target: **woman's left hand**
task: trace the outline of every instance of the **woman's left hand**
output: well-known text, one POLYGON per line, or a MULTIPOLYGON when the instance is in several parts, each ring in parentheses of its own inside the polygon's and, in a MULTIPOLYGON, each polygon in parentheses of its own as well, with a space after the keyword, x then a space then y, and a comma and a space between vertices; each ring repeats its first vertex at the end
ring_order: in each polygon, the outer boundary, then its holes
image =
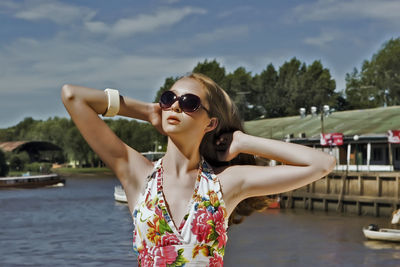
POLYGON ((218 159, 219 161, 223 161, 227 162, 230 161, 236 157, 240 152, 239 146, 240 144, 239 140, 243 133, 244 132, 238 131, 234 131, 236 132, 225 133, 220 136, 217 138, 216 143, 216 147, 218 159))

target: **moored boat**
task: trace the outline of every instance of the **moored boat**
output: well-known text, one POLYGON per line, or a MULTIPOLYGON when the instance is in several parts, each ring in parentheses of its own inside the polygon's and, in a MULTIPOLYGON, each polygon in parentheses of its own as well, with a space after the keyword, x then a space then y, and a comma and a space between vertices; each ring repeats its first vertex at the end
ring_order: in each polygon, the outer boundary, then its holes
POLYGON ((387 241, 396 242, 400 242, 400 230, 395 229, 383 228, 379 229, 376 225, 369 225, 368 227, 364 227, 363 230, 364 235, 369 239, 374 240, 387 241))
POLYGON ((123 190, 122 186, 119 185, 114 187, 114 198, 115 200, 120 202, 127 203, 127 199, 124 189, 123 190))
MULTIPOLYGON (((379 228, 378 225, 372 224, 368 225, 368 226, 363 228, 363 232, 366 238, 373 240, 387 241, 396 242, 400 242, 400 230, 388 228, 379 228)), ((399 210, 395 210, 392 214, 392 216, 391 225, 395 225, 399 224, 400 218, 400 209, 397 209, 399 210)))
POLYGON ((0 177, 0 189, 11 188, 31 188, 49 186, 63 186, 65 183, 65 179, 61 178, 58 174, 47 174, 45 175, 27 175, 12 177, 0 177))

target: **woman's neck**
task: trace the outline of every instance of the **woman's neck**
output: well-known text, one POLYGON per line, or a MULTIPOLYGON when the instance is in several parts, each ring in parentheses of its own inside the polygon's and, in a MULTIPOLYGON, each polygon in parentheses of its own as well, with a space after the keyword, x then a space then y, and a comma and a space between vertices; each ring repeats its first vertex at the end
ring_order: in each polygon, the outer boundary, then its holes
POLYGON ((190 140, 180 143, 175 140, 168 138, 168 142, 167 151, 163 159, 163 165, 165 170, 166 167, 169 173, 179 176, 182 172, 182 174, 198 169, 201 158, 199 151, 200 144, 191 143, 190 140))

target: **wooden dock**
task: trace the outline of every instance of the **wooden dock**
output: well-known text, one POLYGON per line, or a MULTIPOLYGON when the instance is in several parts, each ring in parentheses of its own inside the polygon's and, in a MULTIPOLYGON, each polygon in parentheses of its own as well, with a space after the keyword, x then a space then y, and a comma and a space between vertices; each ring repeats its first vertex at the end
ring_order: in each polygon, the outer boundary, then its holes
POLYGON ((281 194, 281 208, 302 208, 312 210, 334 211, 362 215, 389 216, 392 212, 400 207, 400 199, 399 195, 400 191, 399 184, 400 172, 381 172, 377 173, 371 172, 334 172, 323 178, 306 186, 293 191, 281 194))

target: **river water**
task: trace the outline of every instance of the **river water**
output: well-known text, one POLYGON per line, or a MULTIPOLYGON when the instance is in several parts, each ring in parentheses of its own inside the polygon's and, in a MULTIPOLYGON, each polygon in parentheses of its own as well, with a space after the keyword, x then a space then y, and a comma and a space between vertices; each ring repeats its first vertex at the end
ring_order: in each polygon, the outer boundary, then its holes
MULTIPOLYGON (((66 186, 57 188, 24 189, 16 190, 0 190, 0 266, 136 266, 137 262, 131 250, 132 240, 132 223, 127 205, 115 202, 113 198, 113 187, 119 183, 114 177, 79 177, 67 178, 66 186)), ((228 233, 229 239, 226 251, 225 266, 400 266, 400 244, 371 241, 366 240, 361 231, 362 226, 374 223, 387 228, 389 218, 362 217, 338 214, 334 212, 312 212, 299 210, 268 210, 262 213, 253 214, 240 225, 231 227, 228 233)))

